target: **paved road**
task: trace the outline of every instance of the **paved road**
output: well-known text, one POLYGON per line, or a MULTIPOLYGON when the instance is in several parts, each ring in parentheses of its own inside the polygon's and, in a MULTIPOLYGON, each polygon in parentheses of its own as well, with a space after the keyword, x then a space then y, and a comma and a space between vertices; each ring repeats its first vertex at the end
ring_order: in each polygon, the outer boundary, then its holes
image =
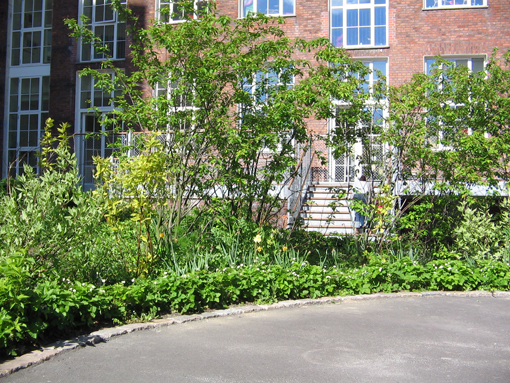
POLYGON ((154 330, 137 332, 114 338, 108 342, 64 353, 40 365, 31 367, 4 378, 3 382, 295 382, 510 382, 510 299, 483 297, 453 297, 442 296, 352 301, 335 304, 274 310, 186 323, 154 330))

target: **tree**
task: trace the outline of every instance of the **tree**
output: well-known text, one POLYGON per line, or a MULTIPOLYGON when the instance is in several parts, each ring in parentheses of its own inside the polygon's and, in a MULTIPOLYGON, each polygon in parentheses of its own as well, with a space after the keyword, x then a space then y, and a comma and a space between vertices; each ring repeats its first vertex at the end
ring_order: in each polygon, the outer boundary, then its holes
POLYGON ((445 203, 444 196, 450 196, 450 202, 457 201, 472 193, 475 187, 485 187, 486 193, 499 193, 500 182, 508 180, 510 159, 507 154, 510 149, 510 130, 508 126, 510 119, 510 101, 508 97, 510 88, 509 53, 504 54, 499 60, 495 50, 483 70, 476 72, 438 56, 430 74, 416 74, 409 83, 389 90, 390 113, 383 140, 391 148, 388 152, 395 174, 393 186, 397 188, 396 194, 409 196, 404 210, 397 214, 396 219, 407 210, 413 210, 402 225, 406 228, 412 227, 416 236, 424 236, 436 243, 450 236, 459 220, 458 211, 449 203, 445 203), (440 210, 433 210, 442 205, 440 210), (419 206, 420 201, 426 201, 419 206))
MULTIPOLYGON (((198 12, 198 17, 186 16, 186 22, 175 24, 158 22, 146 29, 138 27, 137 20, 131 11, 122 7, 117 0, 113 6, 129 21, 128 37, 132 42, 130 59, 135 68, 132 72, 117 69, 115 62, 107 60, 102 64, 103 69, 116 72, 114 77, 103 71, 85 69, 82 74, 91 74, 104 89, 121 91, 122 95, 114 100, 116 108, 113 114, 103 117, 103 122, 133 132, 153 132, 153 138, 136 140, 132 144, 145 156, 158 156, 160 171, 147 173, 146 184, 139 178, 126 188, 130 165, 138 161, 125 155, 121 160, 123 172, 111 172, 108 163, 102 162, 99 175, 112 196, 128 197, 137 194, 135 199, 124 199, 124 204, 131 206, 136 199, 148 199, 149 217, 157 212, 155 200, 166 202, 160 206, 170 210, 163 225, 172 231, 197 204, 212 209, 217 202, 228 207, 229 215, 254 221, 261 224, 270 220, 273 213, 281 207, 281 189, 294 176, 297 160, 295 153, 296 144, 307 148, 313 133, 307 126, 307 119, 327 120, 336 114, 333 100, 340 100, 349 107, 342 117, 349 121, 358 120, 365 113, 363 107, 365 98, 362 85, 367 69, 361 63, 352 61, 346 51, 333 47, 327 39, 305 40, 287 38, 280 26, 284 19, 255 14, 238 20, 218 14, 213 4, 198 12), (151 182, 152 174, 157 174, 159 182, 151 182), (154 136, 162 143, 154 146, 154 136), (111 193, 112 187, 120 193, 111 193), (148 142, 151 148, 143 147, 148 142)), ((92 33, 75 21, 68 20, 75 35, 86 41, 95 39, 92 33)), ((195 15, 192 2, 183 2, 184 15, 195 15)), ((97 42, 97 49, 107 49, 97 42)))

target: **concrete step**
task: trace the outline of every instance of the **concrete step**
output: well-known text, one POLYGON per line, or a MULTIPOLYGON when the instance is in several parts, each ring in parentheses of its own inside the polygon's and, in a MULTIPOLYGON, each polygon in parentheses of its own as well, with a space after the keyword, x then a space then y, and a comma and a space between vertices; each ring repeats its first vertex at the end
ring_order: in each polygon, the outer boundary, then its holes
POLYGON ((341 218, 350 219, 351 215, 350 211, 346 210, 338 211, 335 212, 331 211, 301 211, 300 216, 304 219, 318 219, 325 220, 329 218, 336 218, 334 217, 341 218))

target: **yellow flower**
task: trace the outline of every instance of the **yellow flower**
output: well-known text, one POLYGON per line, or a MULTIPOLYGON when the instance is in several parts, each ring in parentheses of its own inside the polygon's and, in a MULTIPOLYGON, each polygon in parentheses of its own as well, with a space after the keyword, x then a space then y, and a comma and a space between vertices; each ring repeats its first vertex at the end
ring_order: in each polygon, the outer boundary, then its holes
POLYGON ((159 235, 161 239, 162 238, 164 237, 164 233, 160 233, 159 235))
POLYGON ((260 252, 262 251, 262 247, 260 245, 258 248, 257 246, 257 251, 260 252))
POLYGON ((254 242, 256 243, 260 243, 262 240, 261 236, 259 233, 256 237, 255 235, 254 242))
POLYGON ((287 251, 287 246, 283 246, 282 250, 285 251, 287 251))

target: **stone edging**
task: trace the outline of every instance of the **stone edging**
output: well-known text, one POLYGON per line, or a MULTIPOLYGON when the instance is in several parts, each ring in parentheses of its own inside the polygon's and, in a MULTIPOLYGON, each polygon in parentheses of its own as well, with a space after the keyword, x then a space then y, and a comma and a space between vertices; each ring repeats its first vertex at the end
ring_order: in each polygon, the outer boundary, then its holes
POLYGON ((308 305, 314 305, 330 303, 339 303, 347 301, 369 300, 387 298, 423 297, 438 296, 481 297, 510 298, 510 292, 499 291, 493 292, 480 291, 456 292, 427 291, 419 293, 410 292, 392 293, 380 293, 363 295, 328 297, 313 299, 307 299, 283 301, 268 305, 249 305, 191 315, 186 315, 154 320, 150 322, 130 324, 100 330, 72 339, 53 343, 41 350, 36 350, 0 364, 0 378, 30 366, 39 364, 61 353, 78 348, 109 341, 111 338, 136 331, 153 329, 172 325, 218 317, 246 314, 246 313, 286 308, 308 305))

